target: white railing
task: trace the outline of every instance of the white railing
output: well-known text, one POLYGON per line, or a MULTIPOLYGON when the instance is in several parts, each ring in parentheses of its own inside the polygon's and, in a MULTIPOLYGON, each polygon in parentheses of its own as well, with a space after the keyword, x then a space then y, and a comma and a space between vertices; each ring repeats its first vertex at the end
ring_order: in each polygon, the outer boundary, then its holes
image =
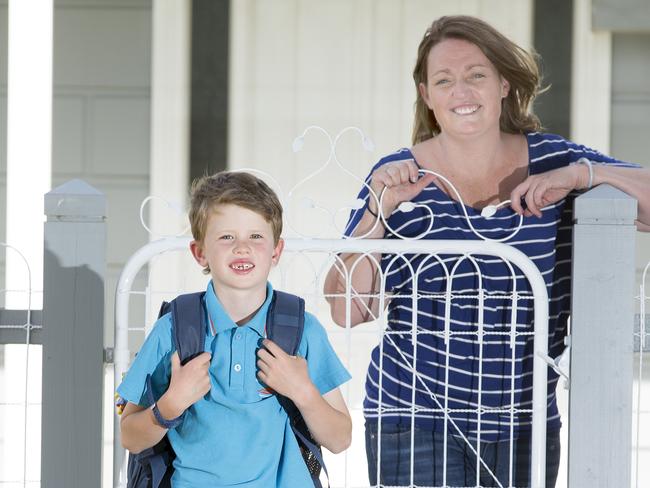
MULTIPOLYGON (((513 270, 513 265, 527 278, 532 292, 520 293, 519 298, 525 296, 534 299, 534 315, 535 331, 528 333, 534 335, 533 415, 531 486, 538 488, 545 486, 547 364, 543 358, 547 357, 548 327, 548 302, 547 289, 543 279, 534 263, 517 249, 500 243, 485 241, 454 241, 307 239, 287 239, 282 262, 289 265, 279 272, 279 288, 291 291, 298 289, 307 300, 309 310, 315 312, 310 306, 323 301, 322 284, 324 274, 339 252, 350 252, 368 256, 374 252, 390 253, 399 256, 416 253, 434 257, 454 255, 460 260, 471 259, 478 255, 500 258, 513 270)), ((115 385, 119 384, 123 375, 128 369, 130 358, 134 351, 129 349, 129 332, 146 328, 138 318, 139 326, 131 326, 129 320, 129 307, 136 275, 155 257, 170 251, 188 249, 190 238, 165 238, 151 243, 138 250, 127 263, 118 283, 116 299, 115 362, 115 385)), ((353 353, 352 342, 373 329, 364 327, 340 329, 329 325, 324 314, 318 313, 318 317, 325 325, 336 348, 353 375, 353 386, 344 388, 344 393, 352 412, 356 429, 362 420, 361 409, 355 406, 362 393, 360 389, 356 369, 364 370, 354 366, 360 358, 353 353), (342 342, 334 337, 344 338, 342 342)), ((354 447, 343 456, 327 457, 333 486, 369 486, 358 476, 359 466, 365 466, 363 451, 354 447)), ((125 454, 119 443, 119 419, 115 415, 114 462, 114 487, 123 487, 125 482, 125 454)), ((350 286, 350 276, 346 276, 347 288, 344 296, 349 307, 355 293, 350 286)), ((385 317, 380 317, 379 324, 374 330, 381 340, 384 333, 385 317)), ((517 332, 514 321, 509 333, 511 344, 515 344, 515 337, 527 333, 517 332)), ((515 287, 512 296, 512 307, 516 310, 517 293, 515 287)), ((482 310, 482 290, 477 290, 476 297, 482 310)), ((378 294, 379 304, 387 298, 383 291, 378 294)), ((446 418, 452 423, 448 409, 443 408, 446 418)), ((454 273, 454 269, 447 276, 449 282, 453 281, 454 273)), ((154 290, 143 290, 149 298, 154 290)), ((452 299, 450 294, 443 294, 442 298, 452 299)), ((482 341, 482 335, 477 331, 478 341, 482 341)), ((512 270, 512 279, 516 281, 517 276, 512 270)), ((483 407, 479 404, 476 410, 477 414, 483 407)), ((412 333, 418 334, 414 325, 412 333)), ((411 415, 415 415, 415 411, 410 409, 411 415)), ((449 334, 448 330, 439 333, 449 334)))
POLYGON ((650 261, 644 268, 639 286, 639 293, 637 297, 639 316, 639 330, 635 334, 635 342, 638 346, 635 368, 636 369, 635 386, 633 451, 634 449, 633 482, 635 488, 641 488, 650 485, 650 471, 648 467, 650 460, 650 411, 650 373, 650 330, 647 323, 650 311, 647 306, 650 298, 647 286, 647 281, 650 275, 650 261))

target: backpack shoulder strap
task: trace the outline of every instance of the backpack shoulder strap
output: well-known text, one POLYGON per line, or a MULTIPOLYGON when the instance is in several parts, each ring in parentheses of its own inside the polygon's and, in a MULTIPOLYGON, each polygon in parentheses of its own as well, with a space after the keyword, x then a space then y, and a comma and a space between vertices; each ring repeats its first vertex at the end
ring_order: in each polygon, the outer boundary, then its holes
POLYGON ((287 354, 294 355, 297 353, 301 340, 304 327, 304 315, 305 305, 303 299, 295 295, 280 291, 274 291, 267 315, 266 324, 268 337, 281 347, 287 354))
POLYGON ((204 345, 206 329, 205 309, 203 303, 204 292, 193 293, 180 295, 170 302, 167 307, 162 306, 161 314, 165 308, 172 313, 172 328, 173 340, 179 355, 181 364, 185 364, 192 359, 204 351, 204 345))
MULTIPOLYGON (((288 354, 293 355, 297 353, 301 340, 304 327, 305 304, 303 298, 284 292, 274 290, 272 299, 267 314, 266 326, 268 338, 272 340, 288 354)), ((315 487, 318 488, 322 486, 318 477, 321 466, 327 472, 320 448, 313 439, 299 410, 289 398, 282 396, 278 396, 278 400, 289 416, 291 427, 298 440, 305 461, 308 461, 305 456, 313 458, 317 463, 317 469, 313 474, 308 462, 308 467, 315 487)))

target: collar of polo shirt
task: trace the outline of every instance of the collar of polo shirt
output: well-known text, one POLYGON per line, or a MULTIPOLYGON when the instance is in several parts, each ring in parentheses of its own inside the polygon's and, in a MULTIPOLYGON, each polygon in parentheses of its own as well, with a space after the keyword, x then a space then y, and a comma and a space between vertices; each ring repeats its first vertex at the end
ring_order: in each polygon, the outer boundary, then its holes
MULTIPOLYGON (((227 313, 216 295, 212 282, 210 282, 208 288, 205 298, 208 315, 208 334, 213 336, 226 330, 238 327, 227 313)), ((273 294, 273 289, 271 284, 267 281, 267 288, 266 299, 255 315, 245 324, 240 327, 247 327, 257 332, 260 337, 265 337, 266 314, 273 294)))

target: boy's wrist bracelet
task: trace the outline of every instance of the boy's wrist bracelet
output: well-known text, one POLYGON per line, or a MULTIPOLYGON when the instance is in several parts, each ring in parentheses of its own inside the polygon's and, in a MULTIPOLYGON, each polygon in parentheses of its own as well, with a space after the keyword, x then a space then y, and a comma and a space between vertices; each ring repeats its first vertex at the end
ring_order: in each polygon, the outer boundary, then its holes
POLYGON ((176 427, 181 424, 183 420, 184 414, 172 419, 168 420, 164 418, 158 408, 157 402, 152 405, 152 410, 157 423, 162 427, 168 429, 172 429, 176 427))

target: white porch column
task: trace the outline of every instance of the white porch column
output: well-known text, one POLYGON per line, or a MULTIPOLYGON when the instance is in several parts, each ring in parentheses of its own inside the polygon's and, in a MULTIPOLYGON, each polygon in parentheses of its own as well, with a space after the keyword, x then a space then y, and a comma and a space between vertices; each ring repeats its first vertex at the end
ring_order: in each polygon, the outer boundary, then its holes
MULTIPOLYGON (((184 210, 187 205, 189 175, 190 87, 192 2, 171 2, 164 0, 154 0, 153 5, 151 128, 150 195, 163 198, 184 210)), ((180 217, 175 209, 167 207, 159 200, 153 200, 150 204, 150 227, 152 231, 151 241, 161 235, 172 235, 182 232, 188 221, 180 217)), ((154 290, 161 290, 165 283, 180 287, 183 267, 180 260, 166 257, 160 266, 150 265, 149 286, 154 290)), ((150 312, 157 313, 159 303, 153 303, 150 312)))
MULTIPOLYGON (((10 0, 8 8, 8 77, 7 144, 7 242, 23 253, 31 268, 31 288, 40 292, 33 297, 31 308, 42 308, 43 236, 43 196, 51 187, 52 78, 53 26, 53 0, 10 0)), ((6 294, 6 307, 27 309, 29 296, 22 291, 29 289, 28 277, 24 262, 16 253, 8 250, 6 256, 6 286, 8 290, 21 290, 6 294)))
POLYGON ((571 107, 571 139, 585 145, 599 150, 607 154, 610 148, 611 92, 611 33, 607 31, 592 31, 592 15, 591 0, 575 0, 574 6, 573 53, 571 107))
MULTIPOLYGON (((51 187, 52 69, 53 35, 53 0, 10 0, 8 6, 8 85, 7 108, 7 172, 6 239, 8 244, 19 250, 29 264, 31 276, 22 257, 12 249, 6 249, 6 282, 5 307, 15 309, 42 309, 44 229, 44 195, 51 187), (30 300, 29 289, 39 291, 30 300)), ((29 384, 27 393, 25 376, 30 367, 37 367, 40 362, 40 355, 34 355, 28 366, 28 349, 18 346, 6 345, 4 366, 5 392, 21 404, 8 411, 4 419, 0 419, 4 448, 0 449, 0 471, 6 475, 5 479, 38 479, 39 463, 26 459, 26 452, 39 452, 38 433, 40 426, 36 416, 24 405, 28 398, 38 397, 39 382, 29 384)))

